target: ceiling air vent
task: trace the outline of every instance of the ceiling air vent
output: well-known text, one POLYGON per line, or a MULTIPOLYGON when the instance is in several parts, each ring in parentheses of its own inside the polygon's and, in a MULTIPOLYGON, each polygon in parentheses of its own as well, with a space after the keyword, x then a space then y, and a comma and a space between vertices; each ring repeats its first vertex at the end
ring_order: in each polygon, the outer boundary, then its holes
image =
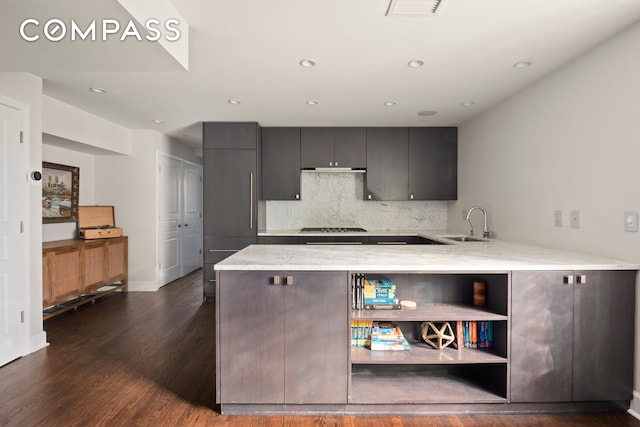
POLYGON ((396 16, 400 17, 415 16, 432 16, 437 15, 442 8, 444 0, 391 0, 386 16, 396 16))

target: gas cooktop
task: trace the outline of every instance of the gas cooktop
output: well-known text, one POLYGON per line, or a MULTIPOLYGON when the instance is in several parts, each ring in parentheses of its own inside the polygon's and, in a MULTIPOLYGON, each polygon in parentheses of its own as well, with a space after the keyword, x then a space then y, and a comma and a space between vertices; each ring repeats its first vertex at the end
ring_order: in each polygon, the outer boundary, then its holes
POLYGON ((362 228, 356 227, 306 227, 301 229, 301 232, 315 232, 332 233, 361 232, 366 232, 366 230, 362 228))

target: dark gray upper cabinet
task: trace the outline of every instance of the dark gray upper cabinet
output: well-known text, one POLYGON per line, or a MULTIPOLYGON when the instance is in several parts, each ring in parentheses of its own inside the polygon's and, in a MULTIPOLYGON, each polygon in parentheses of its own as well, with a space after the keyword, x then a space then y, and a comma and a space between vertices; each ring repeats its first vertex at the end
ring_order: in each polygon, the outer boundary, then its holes
POLYGON ((205 122, 203 125, 203 145, 204 149, 257 149, 257 139, 256 135, 257 129, 257 123, 251 122, 205 122))
POLYGON ((409 154, 408 158, 409 164, 409 200, 457 200, 457 127, 425 127, 423 128, 409 128, 409 154))
POLYGON ((334 167, 362 168, 366 167, 366 128, 316 127, 301 128, 301 168, 334 167))
POLYGON ((401 127, 391 128, 367 128, 367 167, 365 193, 365 200, 409 200, 408 190, 409 186, 408 161, 408 129, 401 127))
POLYGON ((261 152, 261 200, 296 200, 300 198, 300 128, 286 127, 267 127, 262 129, 261 152))
POLYGON ((325 127, 315 127, 311 128, 301 128, 300 138, 301 152, 301 168, 328 167, 333 166, 334 157, 333 152, 334 137, 333 134, 333 128, 325 127))

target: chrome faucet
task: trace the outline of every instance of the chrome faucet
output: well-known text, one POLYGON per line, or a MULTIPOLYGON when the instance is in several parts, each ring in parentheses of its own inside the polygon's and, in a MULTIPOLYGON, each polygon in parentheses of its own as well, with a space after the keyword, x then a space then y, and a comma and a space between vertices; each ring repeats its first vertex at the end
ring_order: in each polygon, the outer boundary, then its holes
POLYGON ((470 208, 467 213, 466 218, 470 226, 470 235, 473 236, 474 234, 473 229, 473 225, 470 220, 470 215, 473 210, 478 209, 483 213, 484 217, 483 238, 488 238, 490 237, 490 233, 487 224, 487 215, 486 211, 482 208, 477 206, 473 206, 475 207, 470 208))

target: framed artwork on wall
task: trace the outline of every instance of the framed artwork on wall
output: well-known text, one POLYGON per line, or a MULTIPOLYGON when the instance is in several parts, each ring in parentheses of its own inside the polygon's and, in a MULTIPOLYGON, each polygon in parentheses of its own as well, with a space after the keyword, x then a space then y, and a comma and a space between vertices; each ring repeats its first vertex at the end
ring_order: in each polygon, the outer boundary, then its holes
POLYGON ((42 173, 43 177, 42 182, 42 213, 43 223, 77 222, 78 218, 79 178, 79 167, 69 166, 47 162, 43 162, 42 173))

